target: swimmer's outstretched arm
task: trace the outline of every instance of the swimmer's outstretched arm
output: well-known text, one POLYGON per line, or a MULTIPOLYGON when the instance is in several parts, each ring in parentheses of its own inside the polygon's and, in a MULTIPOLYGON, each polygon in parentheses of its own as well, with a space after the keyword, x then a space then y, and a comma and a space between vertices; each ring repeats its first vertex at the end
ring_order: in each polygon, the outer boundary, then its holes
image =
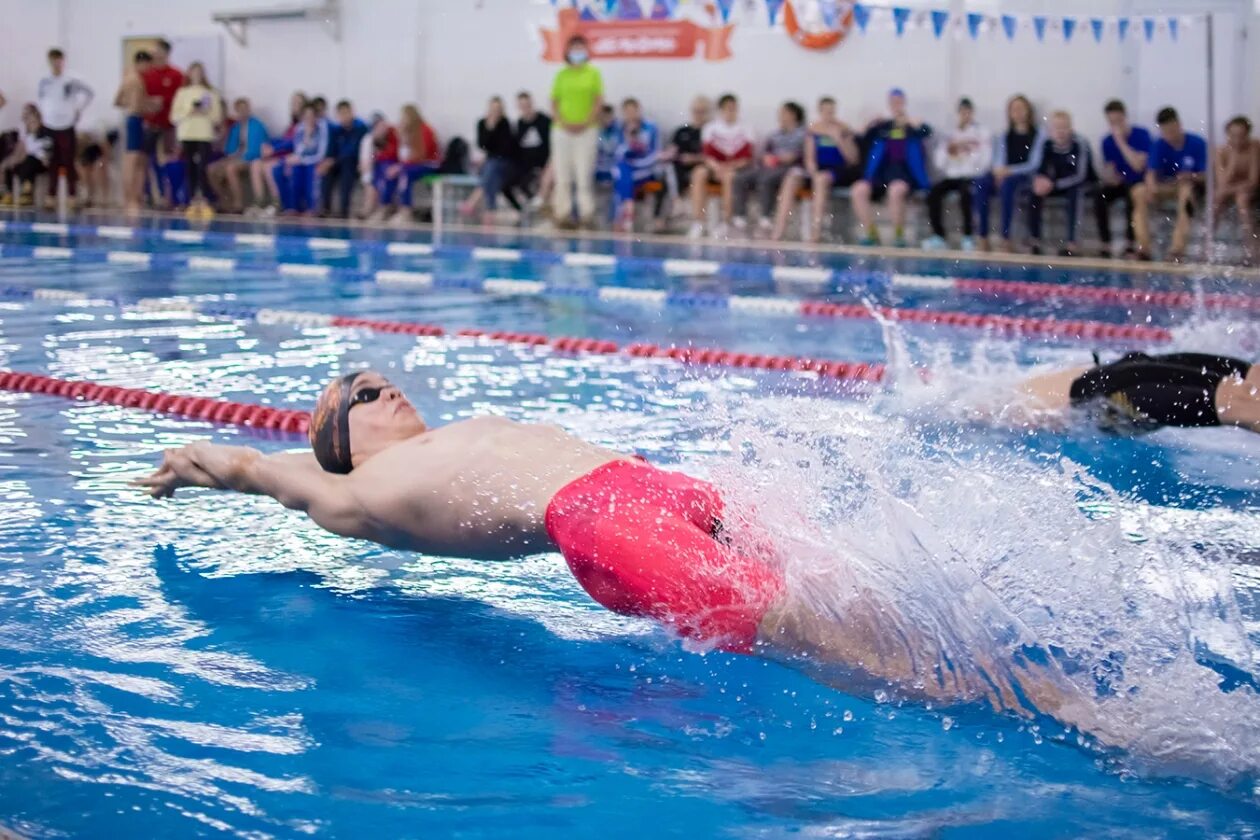
POLYGON ((321 527, 340 535, 372 539, 370 520, 356 494, 349 477, 325 472, 311 453, 282 453, 266 455, 252 448, 211 444, 205 441, 166 451, 162 465, 151 475, 134 481, 132 485, 144 488, 154 498, 170 497, 181 487, 203 487, 272 497, 288 508, 305 512, 321 527))

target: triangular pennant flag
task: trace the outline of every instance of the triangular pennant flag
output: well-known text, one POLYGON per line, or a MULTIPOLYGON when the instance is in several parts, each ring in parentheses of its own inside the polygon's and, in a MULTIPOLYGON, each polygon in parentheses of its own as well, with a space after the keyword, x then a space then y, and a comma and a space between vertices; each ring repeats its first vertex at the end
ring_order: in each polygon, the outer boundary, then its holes
POLYGON ((911 9, 903 7, 894 7, 892 10, 894 24, 898 38, 904 34, 906 25, 911 13, 911 9))
POLYGON ((1143 26, 1145 37, 1148 43, 1152 41, 1155 33, 1156 25, 1156 21, 1151 18, 1143 18, 1143 26))
POLYGON ((1119 40, 1123 42, 1126 38, 1130 27, 1130 20, 1127 18, 1119 18, 1117 25, 1119 40))
POLYGON ((1062 29, 1065 42, 1070 42, 1075 30, 1077 21, 1073 18, 1066 17, 1062 19, 1062 29))
POLYGON ((1104 20, 1097 18, 1091 18, 1090 23, 1096 42, 1101 43, 1103 36, 1105 24, 1104 20))
POLYGON ((655 0, 650 15, 651 20, 666 20, 673 17, 676 0, 655 0))
POLYGON ((766 0, 767 9, 770 25, 773 26, 777 23, 777 19, 785 0, 766 0))
POLYGON ((973 40, 977 39, 979 33, 980 27, 984 20, 985 15, 978 13, 968 13, 967 18, 967 24, 970 35, 973 40))
POLYGON ((1017 18, 1012 15, 1006 14, 1001 17, 1002 26, 1009 41, 1014 39, 1018 24, 1017 18))
POLYGON ((619 0, 616 16, 618 20, 641 20, 643 16, 638 0, 619 0))
POLYGON ((819 0, 818 7, 824 26, 830 30, 836 30, 839 17, 839 13, 836 0, 819 0))
POLYGON ((616 11, 619 4, 617 0, 605 0, 605 14, 612 15, 616 11))
POLYGON ((1169 33, 1172 40, 1177 41, 1179 21, 1177 18, 1169 18, 1168 23, 1169 33))
POLYGON ((1044 37, 1047 24, 1047 18, 1044 16, 1034 16, 1032 19, 1035 33, 1038 40, 1044 40, 1044 37))
POLYGON ((594 21, 599 19, 592 10, 591 7, 587 6, 582 9, 579 18, 583 21, 594 21))
POLYGON ((855 4, 853 7, 854 20, 861 32, 865 34, 870 18, 871 11, 869 6, 861 4, 855 4))
POLYGON ((933 30, 937 39, 941 37, 950 18, 950 13, 945 10, 932 10, 930 14, 933 30))

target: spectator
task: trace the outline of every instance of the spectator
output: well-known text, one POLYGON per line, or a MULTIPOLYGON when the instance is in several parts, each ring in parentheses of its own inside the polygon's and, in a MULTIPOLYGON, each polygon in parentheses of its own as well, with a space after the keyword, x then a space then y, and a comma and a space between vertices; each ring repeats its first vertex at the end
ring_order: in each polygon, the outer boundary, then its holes
POLYGON ((870 147, 863 178, 852 186, 851 198, 855 214, 864 233, 862 245, 876 245, 879 240, 873 217, 873 203, 887 195, 894 228, 894 246, 903 248, 906 244, 904 229, 907 200, 913 191, 928 189, 930 185, 923 143, 931 134, 932 128, 907 116, 905 92, 898 87, 889 92, 888 102, 891 118, 873 123, 867 131, 867 141, 870 147))
POLYGON ((928 196, 929 217, 934 235, 922 243, 926 250, 940 250, 946 247, 943 213, 944 202, 950 193, 958 192, 962 221, 962 237, 960 245, 963 251, 974 251, 972 200, 979 180, 989 174, 993 160, 993 144, 990 132, 974 120, 974 103, 964 96, 957 105, 958 125, 935 149, 934 163, 944 178, 933 186, 928 196))
POLYGON ((322 207, 324 214, 331 214, 333 192, 335 186, 339 204, 339 218, 349 219, 352 194, 357 180, 360 145, 368 130, 368 126, 354 115, 352 104, 344 99, 336 104, 336 121, 330 125, 328 155, 317 167, 317 173, 321 178, 322 207))
POLYGON ((394 224, 404 224, 412 220, 413 186, 424 176, 436 172, 440 166, 441 152, 436 133, 423 118, 415 105, 408 104, 403 107, 401 119, 397 131, 397 159, 386 167, 384 182, 378 180, 377 186, 382 213, 386 213, 397 195, 399 207, 390 222, 394 224))
POLYGON ((329 128, 327 121, 319 119, 314 104, 307 104, 293 136, 293 151, 274 167, 274 179, 278 189, 283 213, 313 215, 318 205, 318 181, 316 171, 318 165, 327 156, 329 128))
MULTIPOLYGON (((361 217, 368 218, 375 212, 377 201, 375 186, 378 143, 382 143, 387 134, 393 131, 386 121, 383 113, 376 111, 371 115, 368 132, 360 143, 358 167, 360 180, 364 190, 364 199, 361 217)), ((397 138, 396 133, 392 136, 396 159, 397 138)))
POLYGON ((696 96, 690 105, 690 120, 676 129, 669 144, 662 153, 660 159, 669 165, 665 170, 666 188, 658 197, 655 213, 656 219, 655 227, 658 232, 665 229, 666 223, 663 213, 666 197, 673 205, 682 193, 689 190, 691 177, 695 169, 703 163, 704 159, 701 137, 702 129, 712 119, 712 104, 706 96, 696 96))
POLYGON ((118 139, 118 130, 110 130, 98 138, 87 132, 77 134, 78 147, 76 162, 79 180, 84 184, 85 192, 83 199, 83 206, 109 207, 110 197, 109 163, 112 156, 112 150, 118 139))
POLYGON ((1133 221, 1133 205, 1132 188, 1144 179, 1151 148, 1151 135, 1146 129, 1129 125, 1125 105, 1120 100, 1111 100, 1105 105, 1104 112, 1111 133, 1102 140, 1102 184, 1095 194, 1094 203, 1097 226, 1103 246, 1102 256, 1109 257, 1113 255, 1111 248, 1113 239, 1110 222, 1110 206, 1117 201, 1124 201, 1126 218, 1126 257, 1136 254, 1133 221))
POLYGON ((124 123, 124 156, 122 164, 122 194, 125 211, 131 215, 138 213, 143 195, 147 168, 144 149, 144 116, 148 108, 148 103, 143 76, 152 64, 149 52, 139 51, 134 55, 133 66, 125 73, 113 103, 126 112, 124 123))
POLYGON ((15 206, 32 206, 34 202, 34 183, 37 177, 48 172, 54 145, 54 135, 52 130, 43 125, 41 114, 35 105, 29 104, 22 109, 22 125, 17 143, 11 155, 0 164, 0 174, 6 187, 13 184, 14 178, 18 182, 17 189, 8 195, 8 204, 15 206))
POLYGON ((718 117, 704 126, 701 133, 702 149, 704 157, 703 168, 692 173, 690 188, 693 216, 693 222, 688 234, 693 239, 704 235, 704 222, 710 182, 721 186, 721 221, 711 232, 718 237, 724 236, 733 214, 734 182, 739 172, 752 164, 755 139, 751 131, 739 121, 739 106, 735 96, 728 93, 718 99, 718 117))
POLYGON ((246 211, 246 215, 273 215, 276 211, 276 205, 280 203, 280 193, 275 177, 277 164, 282 163, 285 157, 293 151, 293 140, 303 112, 310 102, 302 91, 296 91, 291 95, 289 104, 290 121, 284 132, 278 137, 272 138, 262 146, 260 158, 252 163, 250 169, 251 184, 255 206, 246 211))
POLYGON ((618 129, 618 144, 615 151, 615 164, 614 193, 618 228, 628 232, 633 230, 635 213, 635 197, 638 190, 649 182, 659 181, 659 158, 661 147, 659 133, 656 125, 643 119, 639 102, 633 98, 626 98, 622 104, 621 120, 618 129))
POLYGON ((1157 201, 1176 198, 1177 212, 1169 259, 1184 258, 1192 213, 1203 189, 1206 175, 1208 150, 1203 137, 1185 132, 1175 109, 1167 106, 1156 115, 1161 138, 1155 141, 1144 182, 1134 188, 1134 223, 1139 259, 1151 259, 1150 211, 1157 201))
POLYGON ((175 94, 184 84, 183 72, 169 63, 170 43, 162 38, 153 47, 151 65, 140 74, 148 97, 145 113, 144 153, 151 162, 157 164, 159 148, 169 147, 173 135, 170 114, 175 94))
POLYGON ((1043 129, 1038 126, 1034 109, 1029 99, 1021 94, 1011 98, 1007 105, 1008 128, 998 137, 995 146, 993 177, 982 179, 977 194, 980 245, 987 250, 988 245, 990 200, 994 189, 1000 190, 1001 202, 1001 238, 998 250, 1008 250, 1016 203, 1029 188, 1033 176, 1040 168, 1046 140, 1043 129))
POLYGON ((1260 185, 1260 141, 1251 137, 1252 123, 1246 116, 1237 116, 1230 120, 1226 127, 1227 142, 1218 152, 1216 161, 1215 202, 1214 212, 1218 219, 1232 205, 1236 208, 1242 237, 1246 246, 1252 246, 1254 237, 1254 205, 1260 185))
POLYGON ((589 225, 593 220, 595 208, 593 185, 599 132, 598 119, 603 103, 603 85, 601 73, 589 63, 589 45, 582 35, 575 35, 566 43, 565 65, 555 76, 551 93, 554 121, 551 137, 552 164, 555 180, 552 202, 552 214, 558 227, 571 230, 576 226, 572 218, 574 192, 576 191, 579 224, 589 225))
POLYGON ((611 184, 615 178, 616 170, 616 155, 619 142, 619 129, 617 125, 615 109, 611 105, 605 104, 599 108, 598 125, 599 130, 596 153, 595 178, 597 182, 611 184))
POLYGON ((52 74, 39 81, 37 103, 43 125, 52 132, 53 146, 49 167, 54 176, 64 173, 67 180, 68 194, 72 200, 75 196, 78 177, 75 129, 82 112, 91 102, 94 96, 92 89, 75 77, 65 73, 65 55, 58 47, 48 50, 47 58, 52 74))
MULTIPOLYGON (((460 205, 460 214, 470 218, 484 200, 488 217, 496 211, 498 197, 501 192, 518 212, 522 208, 509 187, 513 180, 513 170, 518 151, 515 135, 505 113, 503 101, 498 95, 489 99, 486 115, 477 122, 476 137, 477 146, 485 156, 479 171, 479 185, 470 197, 460 205)), ((487 223, 491 220, 484 218, 487 223)))
POLYGON ((1042 163, 1033 179, 1029 223, 1031 242, 1031 253, 1041 255, 1042 211, 1047 198, 1060 196, 1065 199, 1067 220, 1066 243, 1059 256, 1075 256, 1079 250, 1076 240, 1081 200, 1092 169, 1088 144, 1074 132, 1070 114, 1061 110, 1051 114, 1051 130, 1042 155, 1042 163))
POLYGON ((221 96, 210 85, 206 77, 204 67, 199 61, 189 66, 184 86, 179 89, 173 101, 170 118, 176 129, 176 138, 180 144, 185 165, 189 197, 189 216, 204 219, 212 217, 213 212, 208 202, 209 186, 207 172, 212 143, 223 116, 221 96))
POLYGON ((211 187, 220 199, 222 207, 229 212, 243 212, 245 205, 244 180, 254 163, 261 159, 263 149, 268 142, 267 130, 262 122, 252 114, 251 103, 247 98, 240 97, 233 102, 235 121, 229 130, 224 148, 224 156, 210 164, 208 174, 211 187))
POLYGON ((819 241, 831 191, 835 186, 848 187, 861 178, 860 151, 853 131, 836 117, 836 102, 831 96, 825 96, 819 100, 819 118, 809 126, 804 148, 804 169, 796 169, 785 179, 779 198, 779 204, 772 236, 777 241, 783 238, 791 210, 795 205, 799 191, 808 177, 812 189, 813 211, 808 239, 813 242, 819 241))
POLYGON ((762 233, 769 233, 773 226, 770 219, 776 197, 789 173, 799 168, 802 163, 806 132, 804 127, 805 111, 797 102, 789 101, 781 105, 778 114, 778 129, 767 138, 758 166, 748 166, 737 174, 733 187, 733 225, 742 234, 747 228, 746 213, 750 192, 757 192, 759 214, 758 225, 762 233))
POLYGON ((531 95, 523 91, 516 96, 519 115, 515 130, 515 138, 517 150, 512 173, 513 177, 506 187, 505 194, 513 196, 517 186, 529 198, 531 207, 541 207, 544 197, 539 182, 549 162, 552 125, 551 118, 535 109, 531 95))
POLYGON ((316 119, 322 122, 328 122, 327 109, 328 111, 327 99, 321 95, 317 95, 310 100, 312 107, 315 109, 316 119))

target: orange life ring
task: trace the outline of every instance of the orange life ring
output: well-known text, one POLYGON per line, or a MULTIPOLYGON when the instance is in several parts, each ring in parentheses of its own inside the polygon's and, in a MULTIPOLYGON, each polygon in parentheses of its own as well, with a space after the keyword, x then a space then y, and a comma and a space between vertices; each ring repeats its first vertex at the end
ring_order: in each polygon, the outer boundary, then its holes
POLYGON ((789 37, 800 46, 814 50, 827 50, 835 47, 846 37, 854 22, 852 5, 848 3, 838 22, 838 28, 820 32, 813 32, 802 29, 795 13, 793 0, 786 0, 784 7, 784 25, 789 37))

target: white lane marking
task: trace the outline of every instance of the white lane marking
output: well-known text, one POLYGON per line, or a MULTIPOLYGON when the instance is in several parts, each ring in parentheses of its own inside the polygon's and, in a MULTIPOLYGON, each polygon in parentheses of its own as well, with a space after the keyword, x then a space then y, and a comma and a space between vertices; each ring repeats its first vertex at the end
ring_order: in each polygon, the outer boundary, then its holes
POLYGON ((351 244, 348 240, 329 238, 314 237, 307 240, 308 247, 313 250, 343 250, 351 248, 351 244))
POLYGON ((295 324, 305 326, 331 326, 335 316, 309 312, 273 309, 260 309, 255 316, 256 321, 261 324, 295 324))
POLYGON ((668 293, 663 290, 619 288, 615 287, 604 287, 599 289, 598 296, 600 300, 614 302, 627 302, 645 304, 664 305, 668 293))
POLYGON ((204 243, 205 237, 204 232, 196 231, 170 229, 163 231, 162 236, 163 240, 187 244, 199 244, 204 243))
POLYGON ((276 266, 278 274, 287 276, 325 278, 330 275, 332 270, 331 266, 300 263, 281 263, 276 266))
POLYGON ((674 275, 709 275, 716 274, 720 268, 720 263, 708 260, 666 259, 663 263, 663 273, 674 275))
POLYGON ((954 287, 955 281, 951 278, 920 275, 894 274, 892 278, 892 285, 924 289, 949 289, 954 287))
POLYGON ((69 234, 69 225, 61 223, 33 223, 30 228, 33 233, 61 235, 63 236, 69 234))
POLYGON ((74 255, 74 250, 69 248, 48 246, 40 246, 34 248, 32 254, 35 259, 71 259, 74 255))
POLYGON ((522 257, 521 251, 515 249, 505 248, 476 247, 472 249, 471 255, 474 260, 519 261, 522 257))
POLYGON ((189 269, 200 270, 231 271, 235 269, 237 265, 237 261, 232 258, 228 258, 201 256, 192 256, 187 259, 186 265, 189 269))
POLYGON ((396 242, 391 242, 386 245, 386 254, 396 256, 420 256, 431 255, 434 250, 433 245, 424 243, 396 242))
POLYGON ((145 252, 123 251, 109 251, 106 257, 107 262, 113 264, 127 264, 148 265, 152 259, 152 254, 145 252))
POLYGON ((263 247, 274 247, 276 240, 275 235, 256 233, 239 233, 234 235, 234 240, 235 244, 240 245, 263 247))
POLYGON ((824 283, 830 280, 833 273, 831 269, 805 266, 774 266, 772 270, 772 277, 775 281, 784 282, 824 283))
POLYGON ((751 296, 731 296, 729 300, 729 308, 736 311, 755 312, 764 314, 785 315, 800 315, 801 307, 800 302, 796 300, 780 298, 751 296))
POLYGON ((567 266, 579 266, 602 267, 616 266, 617 261, 615 256, 606 254, 597 254, 576 252, 574 253, 566 253, 563 258, 563 264, 567 266))
POLYGON ((424 272, 412 272, 396 270, 379 270, 374 274, 374 278, 377 283, 389 285, 407 285, 428 288, 433 285, 433 274, 424 272))
POLYGON ((482 287, 485 292, 493 294, 512 294, 537 295, 542 293, 546 287, 546 283, 539 281, 532 281, 501 278, 493 278, 483 281, 482 287))
POLYGON ((124 240, 129 240, 133 238, 135 234, 134 228, 119 226, 98 226, 95 231, 97 236, 102 238, 124 240))

